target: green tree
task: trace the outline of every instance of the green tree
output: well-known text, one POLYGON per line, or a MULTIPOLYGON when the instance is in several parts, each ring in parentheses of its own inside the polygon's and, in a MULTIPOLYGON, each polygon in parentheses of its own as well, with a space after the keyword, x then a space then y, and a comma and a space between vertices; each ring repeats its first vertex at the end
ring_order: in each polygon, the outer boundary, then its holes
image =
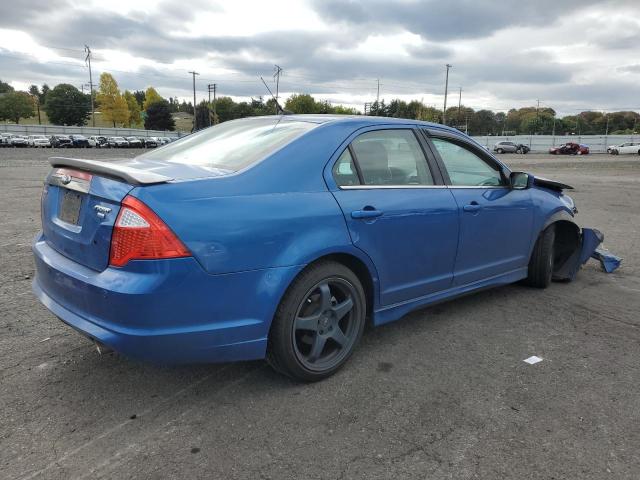
POLYGON ((0 80, 0 93, 6 93, 13 92, 14 90, 14 88, 9 84, 0 80))
POLYGON ((141 112, 141 108, 134 94, 127 90, 122 94, 128 106, 129 115, 128 124, 130 128, 136 127, 141 125, 142 121, 141 112))
POLYGON ((105 72, 100 75, 99 89, 97 99, 100 105, 100 110, 105 121, 112 122, 114 128, 117 124, 128 124, 130 117, 129 108, 127 102, 120 93, 117 82, 111 74, 105 72))
POLYGON ((12 120, 17 124, 21 118, 27 118, 33 116, 35 103, 33 97, 29 94, 25 92, 10 92, 0 96, 0 120, 12 120))
POLYGON ((292 94, 287 100, 284 106, 285 109, 293 113, 300 114, 305 114, 318 113, 318 106, 315 100, 311 95, 307 94, 292 94))
POLYGON ((170 111, 168 102, 165 99, 154 103, 150 104, 146 110, 146 116, 144 124, 146 130, 168 130, 172 131, 175 130, 175 123, 170 111))
MULTIPOLYGON (((211 111, 210 106, 207 101, 203 100, 197 106, 196 110, 196 114, 197 126, 199 130, 208 127, 213 124, 213 117, 211 111)), ((172 105, 168 104, 170 112, 171 112, 171 106, 172 105)))
POLYGON ((148 87, 145 93, 143 105, 143 110, 148 110, 149 106, 159 102, 165 101, 164 100, 153 87, 148 87))
POLYGON ((44 108, 51 123, 59 125, 76 125, 80 126, 85 125, 90 115, 90 106, 89 97, 83 94, 75 87, 69 84, 59 84, 47 93, 44 108))
POLYGON ((142 109, 144 104, 145 98, 145 92, 141 90, 136 90, 133 94, 141 109, 142 109))

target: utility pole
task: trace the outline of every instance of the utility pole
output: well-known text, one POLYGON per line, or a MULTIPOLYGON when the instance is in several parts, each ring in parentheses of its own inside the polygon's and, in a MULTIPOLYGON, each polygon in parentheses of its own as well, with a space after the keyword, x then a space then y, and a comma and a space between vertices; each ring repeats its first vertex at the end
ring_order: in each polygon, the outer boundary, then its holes
POLYGON ((541 100, 537 99, 536 116, 536 134, 540 133, 539 132, 539 111, 540 101, 541 100))
POLYGON ((445 91, 444 97, 443 118, 443 124, 446 125, 446 107, 447 103, 448 87, 448 83, 449 69, 453 66, 449 64, 446 64, 446 70, 445 91))
POLYGON ((461 105, 461 96, 462 88, 460 85, 459 90, 459 99, 457 116, 457 120, 458 126, 460 123, 461 105))
POLYGON ((195 76, 200 74, 199 73, 194 71, 187 72, 193 75, 193 110, 194 108, 193 117, 193 131, 197 131, 196 99, 196 95, 195 76))
POLYGON ((378 77, 377 82, 377 89, 376 104, 379 111, 379 105, 380 87, 380 82, 378 77))
MULTIPOLYGON (((214 126, 217 122, 216 113, 216 96, 217 84, 213 83, 215 84, 208 84, 209 101, 209 105, 211 105, 211 92, 213 92, 214 96, 213 110, 213 114, 214 118, 213 117, 214 126)), ((209 126, 211 126, 211 119, 209 122, 209 126)))
MULTIPOLYGON (((279 95, 279 79, 281 75, 282 73, 283 75, 283 70, 279 65, 275 64, 274 67, 274 71, 273 78, 275 79, 276 83, 276 93, 275 100, 276 98, 276 103, 278 103, 279 95)), ((278 108, 276 104, 276 115, 278 112, 278 108)))
POLYGON ((94 105, 93 84, 92 79, 91 56, 91 50, 89 46, 85 44, 85 51, 86 53, 85 62, 88 66, 89 70, 89 78, 90 94, 91 108, 92 122, 92 126, 95 127, 95 116, 94 105))

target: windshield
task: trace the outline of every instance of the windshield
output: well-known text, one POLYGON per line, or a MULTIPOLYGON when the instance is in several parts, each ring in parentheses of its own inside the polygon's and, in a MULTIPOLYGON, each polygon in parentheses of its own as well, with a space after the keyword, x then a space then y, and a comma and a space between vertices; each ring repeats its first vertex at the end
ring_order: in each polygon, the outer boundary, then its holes
POLYGON ((274 116, 272 117, 262 117, 231 121, 203 130, 171 143, 159 150, 145 153, 141 158, 219 169, 229 170, 235 172, 264 158, 289 142, 314 128, 317 124, 274 116))

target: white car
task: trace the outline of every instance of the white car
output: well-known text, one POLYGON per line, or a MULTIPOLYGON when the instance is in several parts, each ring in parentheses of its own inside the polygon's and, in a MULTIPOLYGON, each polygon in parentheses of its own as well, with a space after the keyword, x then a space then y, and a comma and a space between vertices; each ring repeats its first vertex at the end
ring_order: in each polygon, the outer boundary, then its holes
POLYGON ((17 147, 27 147, 28 145, 28 140, 26 136, 18 135, 13 135, 9 140, 9 146, 16 148, 17 147))
POLYGON ((609 153, 614 155, 623 154, 636 154, 640 155, 640 143, 634 142, 627 142, 617 146, 612 146, 607 149, 609 153))
POLYGON ((103 136, 91 136, 89 137, 88 138, 89 146, 95 148, 107 147, 107 137, 103 136))
POLYGON ((51 148, 51 142, 46 136, 42 135, 29 135, 27 138, 28 145, 32 147, 51 148))

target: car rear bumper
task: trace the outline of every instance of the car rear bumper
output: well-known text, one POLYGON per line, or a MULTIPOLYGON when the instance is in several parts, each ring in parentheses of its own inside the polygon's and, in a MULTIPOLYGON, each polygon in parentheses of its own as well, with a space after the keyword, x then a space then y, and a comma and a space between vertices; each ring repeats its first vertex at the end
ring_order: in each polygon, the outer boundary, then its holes
POLYGON ((63 321, 86 336, 100 342, 129 357, 158 364, 171 364, 232 361, 264 358, 269 327, 281 295, 302 267, 286 267, 218 275, 207 274, 194 258, 129 262, 126 269, 108 268, 101 272, 94 271, 65 257, 49 246, 40 234, 33 243, 36 268, 36 276, 33 282, 33 292, 46 307, 63 321))

